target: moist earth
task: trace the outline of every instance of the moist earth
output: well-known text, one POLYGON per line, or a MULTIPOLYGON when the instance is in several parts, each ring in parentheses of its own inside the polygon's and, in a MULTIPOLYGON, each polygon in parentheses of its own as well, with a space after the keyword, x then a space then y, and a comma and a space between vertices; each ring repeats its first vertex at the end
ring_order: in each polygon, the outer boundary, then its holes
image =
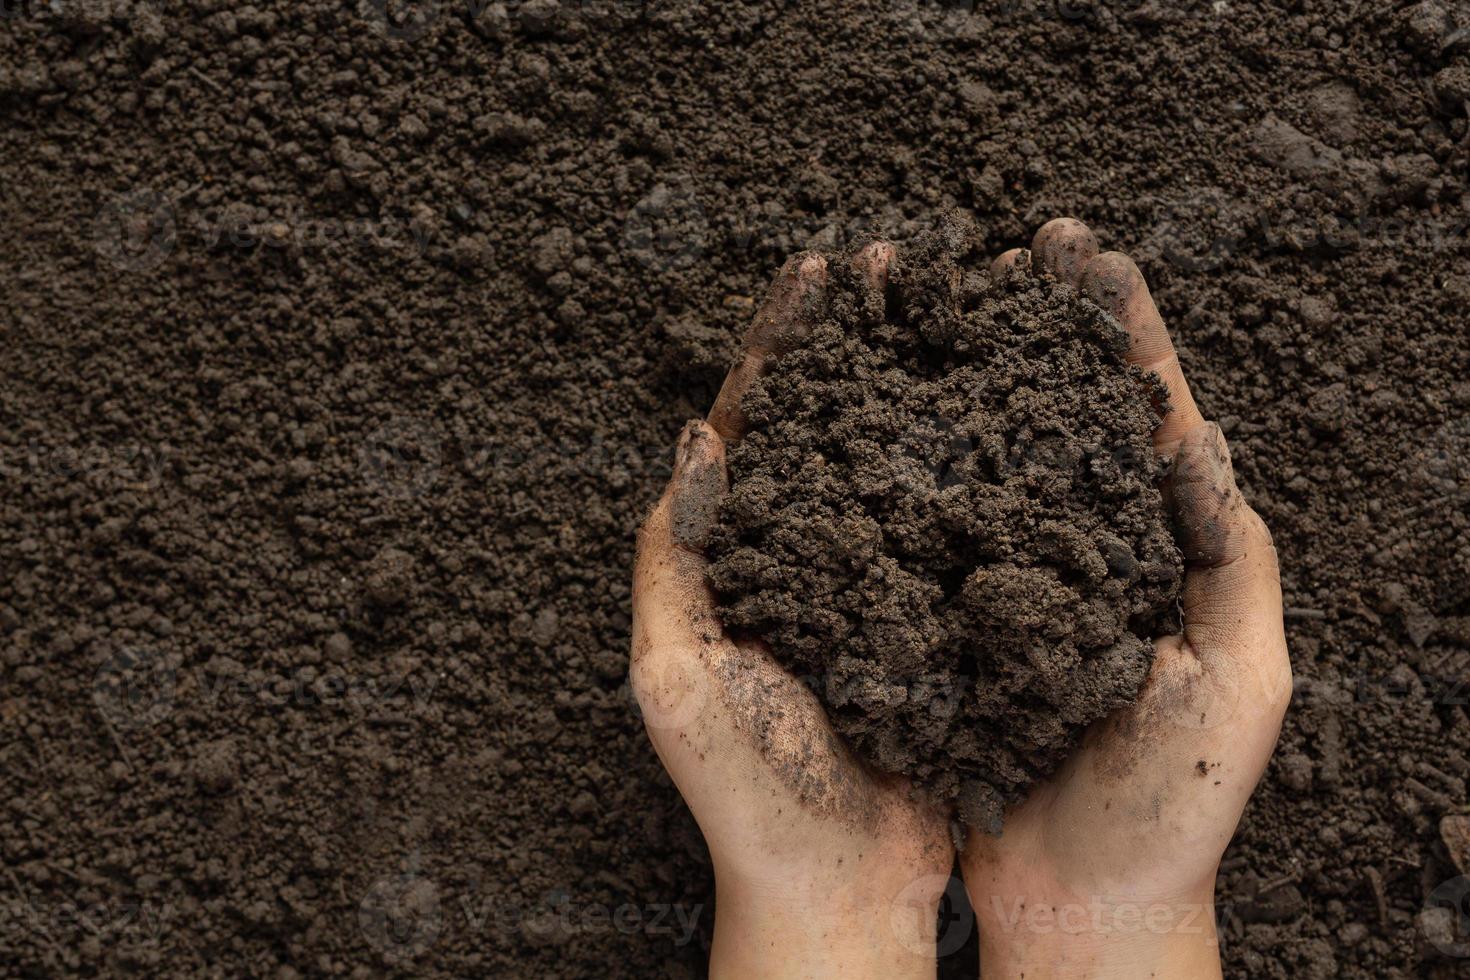
MULTIPOLYGON (((633 530, 665 481, 680 425, 707 410, 760 293, 788 253, 878 233, 904 244, 949 206, 973 213, 991 254, 1022 244, 1051 216, 1075 214, 1143 266, 1201 409, 1227 433, 1241 490, 1270 525, 1280 553, 1296 694, 1279 746, 1226 854, 1217 889, 1226 975, 1259 978, 1455 977, 1464 971, 1461 859, 1439 830, 1466 810, 1470 539, 1466 19, 1462 2, 1179 2, 749 2, 343 3, 336 1, 0 4, 0 720, 0 964, 17 975, 690 977, 702 971, 713 922, 712 878, 700 836, 649 746, 626 685, 633 530)), ((948 976, 975 976, 974 920, 948 907, 941 963, 948 976)))
POLYGON ((1178 594, 1182 568, 1158 487, 1163 471, 1149 440, 1167 393, 1160 381, 1127 364, 1128 337, 1116 321, 1066 285, 1023 273, 992 280, 968 222, 955 220, 918 236, 897 262, 886 296, 875 295, 843 255, 830 256, 829 311, 799 348, 783 355, 743 400, 751 431, 728 452, 731 487, 710 542, 710 580, 720 597, 726 628, 765 638, 779 662, 812 684, 838 731, 878 770, 906 775, 932 799, 955 804, 962 823, 999 833, 1004 808, 1065 759, 1088 724, 1133 701, 1152 663, 1151 635, 1178 594))

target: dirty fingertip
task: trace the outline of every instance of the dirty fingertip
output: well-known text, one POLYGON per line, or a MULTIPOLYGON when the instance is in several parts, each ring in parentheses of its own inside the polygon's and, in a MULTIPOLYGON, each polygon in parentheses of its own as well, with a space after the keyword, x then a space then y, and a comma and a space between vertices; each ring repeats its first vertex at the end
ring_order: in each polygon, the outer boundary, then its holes
POLYGON ((780 354, 792 349, 804 340, 825 306, 827 267, 825 258, 818 253, 804 252, 789 257, 772 283, 746 335, 745 346, 748 351, 780 354))
POLYGON ((812 252, 802 252, 793 257, 792 261, 798 278, 807 284, 819 284, 825 281, 827 263, 825 257, 818 253, 812 252))
POLYGON ((896 258, 896 247, 890 242, 880 240, 869 243, 857 252, 853 259, 853 265, 870 289, 881 291, 886 289, 890 271, 896 258))
POLYGON ((1142 276, 1133 260, 1124 253, 1114 251, 1099 254, 1084 267, 1081 284, 1082 290, 1092 301, 1122 321, 1130 296, 1142 281, 1142 276))
POLYGON ((1012 248, 994 259, 990 267, 991 274, 998 278, 1014 270, 1024 271, 1029 270, 1031 262, 1031 254, 1029 250, 1024 248, 1012 248))
POLYGON ((805 253, 798 256, 797 273, 797 308, 795 312, 795 329, 787 339, 788 343, 778 346, 778 350, 787 349, 804 339, 811 327, 821 315, 826 306, 827 259, 818 253, 805 253))
POLYGON ((826 258, 818 252, 804 251, 790 255, 783 264, 772 285, 769 295, 771 299, 778 299, 797 294, 808 293, 825 285, 827 266, 826 258))
POLYGON ((1084 268, 1099 254, 1099 246, 1095 235, 1087 225, 1075 218, 1058 218, 1047 223, 1036 234, 1032 243, 1033 257, 1040 262, 1043 270, 1053 275, 1059 280, 1075 287, 1080 284, 1084 268))

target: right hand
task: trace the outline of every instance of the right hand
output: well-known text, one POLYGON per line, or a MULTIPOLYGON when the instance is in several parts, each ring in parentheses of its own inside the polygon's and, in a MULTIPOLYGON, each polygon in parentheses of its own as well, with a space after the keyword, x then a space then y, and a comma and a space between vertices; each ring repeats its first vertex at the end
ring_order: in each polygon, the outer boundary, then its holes
POLYGON ((1131 336, 1129 361, 1162 377, 1172 406, 1153 436, 1157 453, 1174 461, 1166 492, 1187 571, 1182 598, 1183 634, 1156 639, 1156 661, 1136 703, 1095 724, 1071 759, 1008 815, 998 838, 973 830, 961 859, 966 885, 980 923, 984 976, 1217 976, 1220 970, 1213 915, 1213 889, 1219 861, 1272 754, 1292 690, 1277 557, 1270 533, 1236 488, 1226 443, 1218 427, 1201 418, 1167 332, 1137 265, 1120 252, 1099 253, 1094 235, 1079 221, 1058 218, 1038 231, 1030 251, 1012 250, 995 261, 996 272, 1032 263, 1080 290, 1116 317, 1131 336))

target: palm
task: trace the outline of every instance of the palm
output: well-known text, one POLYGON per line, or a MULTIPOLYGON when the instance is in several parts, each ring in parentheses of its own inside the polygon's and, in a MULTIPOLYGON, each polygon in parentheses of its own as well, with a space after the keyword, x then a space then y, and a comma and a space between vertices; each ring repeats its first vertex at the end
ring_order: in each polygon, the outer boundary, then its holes
POLYGON ((980 847, 989 858, 1013 865, 1037 894, 1064 889, 1091 896, 1120 895, 1134 890, 1154 900, 1193 895, 1206 890, 1246 802, 1266 766, 1280 726, 1290 675, 1260 659, 1260 669, 1236 675, 1241 683, 1219 684, 1179 636, 1160 641, 1157 663, 1139 703, 1096 725, 1079 750, 1055 776, 1035 788, 1026 802, 1008 815, 1003 837, 980 847))

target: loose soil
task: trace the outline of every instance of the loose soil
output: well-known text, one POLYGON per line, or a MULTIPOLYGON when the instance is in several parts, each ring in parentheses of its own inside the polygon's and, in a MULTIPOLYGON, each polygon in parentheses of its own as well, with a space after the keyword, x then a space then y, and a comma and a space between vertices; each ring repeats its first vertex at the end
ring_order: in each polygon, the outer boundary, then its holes
POLYGON ((1125 362, 1129 339, 1118 323, 1071 289, 1039 276, 1015 275, 992 281, 971 225, 959 220, 920 235, 898 260, 887 296, 875 296, 842 255, 830 256, 829 311, 800 348, 784 355, 743 401, 751 431, 729 453, 730 491, 710 544, 710 581, 722 598, 725 627, 767 639, 780 662, 812 684, 838 730, 879 770, 908 776, 931 799, 956 803, 961 822, 999 832, 1004 807, 1062 763, 1088 724, 1133 701, 1153 661, 1150 639, 1177 595, 1183 569, 1158 488, 1165 471, 1149 440, 1168 389, 1125 362))
MULTIPOLYGON (((1420 923, 1459 875, 1438 824, 1466 808, 1470 618, 1470 345, 1466 344, 1467 42, 1463 4, 1446 2, 1077 3, 767 2, 418 2, 385 23, 379 2, 6 4, 0 39, 0 467, 1 970, 25 976, 698 976, 711 930, 711 877, 700 837, 648 745, 625 684, 633 530, 665 479, 679 426, 706 411, 762 288, 787 253, 878 233, 905 242, 950 206, 975 215, 989 253, 1023 243, 1050 216, 1076 214, 1143 265, 1201 407, 1229 436, 1240 486, 1271 526, 1281 554, 1297 694, 1277 754, 1228 851, 1218 885, 1226 973, 1258 978, 1455 976, 1466 951, 1420 923)), ((945 952, 949 975, 974 975, 974 937, 960 917, 945 952)))

